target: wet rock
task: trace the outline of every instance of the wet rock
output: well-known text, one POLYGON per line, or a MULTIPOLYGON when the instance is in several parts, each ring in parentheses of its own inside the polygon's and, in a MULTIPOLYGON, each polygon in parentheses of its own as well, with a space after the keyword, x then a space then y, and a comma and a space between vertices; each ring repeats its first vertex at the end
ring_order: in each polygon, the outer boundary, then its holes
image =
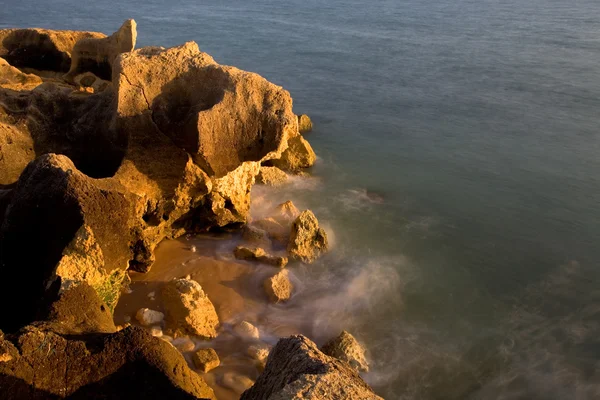
POLYGON ((262 370, 266 364, 267 359, 270 352, 270 347, 266 344, 262 343, 260 344, 255 344, 248 347, 247 351, 247 355, 257 362, 258 365, 262 370))
POLYGON ((312 131, 313 127, 312 121, 311 120, 309 116, 305 114, 300 114, 302 115, 298 115, 298 125, 299 131, 301 134, 306 133, 312 131))
POLYGON ((255 383, 251 379, 243 375, 240 375, 234 372, 226 372, 223 376, 221 381, 222 385, 232 390, 237 393, 241 393, 251 387, 255 383))
POLYGON ((250 261, 254 261, 283 268, 287 265, 288 259, 285 257, 275 256, 267 254, 264 249, 259 247, 253 248, 242 246, 237 246, 234 251, 234 255, 237 259, 250 261))
POLYGON ((283 153, 280 159, 271 161, 273 165, 285 171, 298 172, 306 168, 313 166, 316 160, 316 155, 308 142, 301 136, 296 136, 288 141, 288 148, 283 153))
POLYGON ((288 245, 288 252, 292 258, 300 260, 306 263, 312 263, 323 253, 327 251, 328 247, 328 242, 326 232, 320 227, 317 219, 313 213, 309 210, 305 210, 293 221, 290 239, 288 245))
POLYGON ((163 336, 163 332, 161 327, 159 326, 158 326, 151 327, 150 332, 150 333, 153 337, 157 337, 159 338, 163 336))
POLYGON ((164 314, 161 312, 153 310, 146 308, 142 308, 137 311, 136 315, 136 319, 141 325, 145 326, 149 326, 161 323, 164 319, 164 314))
POLYGON ((279 221, 282 225, 290 223, 296 219, 300 214, 300 212, 293 202, 289 200, 277 206, 275 210, 275 219, 279 221))
POLYGON ((82 39, 89 38, 103 38, 107 36, 98 32, 93 32, 58 30, 51 30, 32 28, 25 29, 6 29, 0 30, 0 57, 4 58, 12 65, 18 68, 24 67, 43 70, 67 72, 71 65, 71 55, 76 43, 82 39))
POLYGON ((242 231, 242 237, 245 241, 256 244, 265 246, 266 247, 270 246, 271 241, 270 241, 268 233, 264 230, 256 227, 252 225, 245 225, 242 231))
POLYGON ((102 398, 153 398, 160 397, 180 399, 215 398, 213 392, 199 375, 190 369, 181 354, 169 344, 150 335, 141 328, 131 327, 116 333, 72 336, 63 336, 45 328, 32 325, 21 330, 18 336, 13 336, 8 340, 0 341, 0 354, 4 348, 12 358, 9 362, 0 362, 0 399, 49 398, 95 399, 102 398))
POLYGON ((289 278, 289 270, 282 270, 273 276, 265 280, 263 284, 264 289, 270 301, 274 303, 284 302, 290 299, 293 291, 293 285, 289 278))
POLYGON ((365 349, 351 334, 346 331, 342 331, 342 333, 325 344, 322 348, 323 353, 349 363, 354 368, 359 371, 368 372, 369 366, 365 354, 365 349))
POLYGON ((4 319, 6 329, 11 330, 32 321, 62 292, 78 282, 86 282, 96 290, 101 299, 112 309, 117 301, 126 277, 125 272, 136 251, 129 246, 137 234, 137 200, 119 185, 109 181, 90 178, 79 172, 67 157, 50 154, 38 157, 23 172, 15 188, 0 230, 0 269, 5 287, 0 287, 0 300, 20 303, 20 312, 9 318, 4 319), (10 284, 28 281, 28 290, 14 292, 8 289, 10 284), (31 244, 35 242, 35 252, 31 251, 31 244), (24 265, 23 254, 29 254, 24 265))
POLYGON ((244 339, 260 339, 260 333, 258 328, 250 323, 246 321, 242 321, 236 325, 233 329, 235 333, 239 336, 244 339))
POLYGON ((162 291, 162 297, 166 315, 165 319, 167 332, 175 337, 186 335, 193 335, 205 338, 215 338, 217 335, 217 329, 219 326, 219 320, 214 306, 202 289, 199 283, 195 281, 186 279, 176 279, 167 283, 162 291))
POLYGON ((309 400, 334 399, 345 399, 349 400, 360 399, 381 400, 360 377, 357 372, 345 363, 321 353, 313 342, 302 335, 298 335, 279 340, 269 356, 266 367, 253 386, 242 394, 241 400, 266 399, 284 399, 301 398, 309 400))
POLYGON ((216 368, 220 365, 220 360, 215 350, 211 348, 203 348, 205 349, 200 349, 193 354, 193 361, 196 368, 205 373, 210 371, 216 368))
POLYGON ((289 229, 273 218, 263 218, 265 219, 258 220, 252 223, 253 226, 259 229, 266 231, 271 239, 277 241, 287 243, 290 233, 289 229))
POLYGON ((195 344, 190 338, 186 337, 180 337, 171 341, 171 342, 179 351, 184 352, 190 352, 194 350, 195 348, 195 344))
POLYGON ((109 37, 99 38, 84 38, 79 40, 75 45, 72 52, 72 60, 68 74, 65 78, 69 81, 82 72, 90 71, 101 78, 107 80, 111 80, 113 62, 118 55, 125 52, 131 52, 135 47, 137 36, 136 23, 132 18, 125 21, 119 29, 109 37))
POLYGON ((260 171, 256 179, 257 183, 272 186, 280 186, 284 184, 288 181, 288 176, 285 172, 280 169, 276 167, 264 166, 260 168, 260 171))

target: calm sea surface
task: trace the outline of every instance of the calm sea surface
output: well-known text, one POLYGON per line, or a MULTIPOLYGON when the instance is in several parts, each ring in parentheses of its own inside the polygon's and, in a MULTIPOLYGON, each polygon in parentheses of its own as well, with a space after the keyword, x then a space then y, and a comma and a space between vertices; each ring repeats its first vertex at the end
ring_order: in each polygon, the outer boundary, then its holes
POLYGON ((219 62, 254 71, 291 91, 297 113, 310 114, 317 128, 307 136, 320 158, 309 183, 294 185, 281 195, 313 209, 333 234, 334 251, 312 268, 297 267, 294 273, 307 284, 303 295, 314 296, 311 310, 315 335, 347 327, 368 346, 374 364, 366 379, 386 399, 600 399, 600 2, 596 0, 355 0, 157 1, 0 0, 0 28, 19 26, 114 32, 127 17, 138 22, 138 45, 173 46, 193 39, 219 62))

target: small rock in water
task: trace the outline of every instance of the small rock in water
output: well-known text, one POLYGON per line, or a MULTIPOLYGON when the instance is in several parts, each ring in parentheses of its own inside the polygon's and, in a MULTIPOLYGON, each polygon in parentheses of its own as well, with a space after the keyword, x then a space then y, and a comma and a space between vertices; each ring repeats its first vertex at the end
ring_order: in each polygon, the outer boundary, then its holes
POLYGON ((140 308, 136 314, 136 318, 140 324, 144 326, 148 326, 157 324, 161 323, 164 319, 164 314, 158 311, 153 310, 146 308, 140 308))
POLYGON ((320 227, 317 219, 313 213, 309 210, 304 210, 293 223, 290 238, 288 245, 288 252, 293 259, 297 259, 309 264, 314 262, 320 255, 328 250, 328 242, 326 232, 320 227))
POLYGON ((251 261, 254 261, 283 268, 287 265, 288 261, 287 257, 275 256, 266 253, 265 250, 259 247, 251 248, 243 246, 237 246, 234 251, 234 255, 236 259, 251 261))
POLYGON ((368 372, 369 366, 365 354, 365 349, 351 334, 346 331, 342 331, 342 333, 337 337, 331 340, 322 347, 322 352, 328 355, 349 363, 355 370, 368 372))
POLYGON ((223 375, 222 380, 222 385, 234 391, 235 392, 240 394, 251 387, 255 383, 251 379, 245 376, 232 372, 228 372, 223 375))
POLYGON ((312 121, 311 120, 309 116, 305 114, 300 114, 302 115, 298 115, 298 125, 299 131, 301 134, 306 133, 312 131, 313 127, 312 121))
POLYGON ((190 247, 190 251, 195 252, 197 251, 197 249, 195 245, 193 245, 190 247))
POLYGON ((275 210, 276 214, 275 218, 280 222, 290 223, 297 218, 300 214, 299 209, 295 206, 293 202, 289 200, 277 206, 275 210))
POLYGON ((284 302, 290 299, 294 288, 289 278, 289 274, 288 270, 283 270, 271 277, 265 280, 263 284, 264 289, 271 302, 275 303, 284 302))
POLYGON ((182 352, 188 352, 193 351, 195 347, 195 343, 190 339, 187 337, 181 337, 176 339, 175 338, 172 342, 172 343, 176 348, 182 352))
POLYGON ((149 294, 148 292, 148 296, 151 300, 155 300, 155 292, 150 292, 149 294))
POLYGON ((150 330, 150 334, 155 337, 161 337, 163 336, 163 332, 161 328, 158 326, 153 326, 150 330))
POLYGON ((262 369, 265 365, 270 351, 270 347, 266 344, 260 343, 262 344, 257 344, 249 346, 247 350, 247 355, 251 357, 252 359, 256 360, 261 368, 262 369))
POLYGON ((242 237, 246 242, 254 243, 266 246, 270 246, 271 241, 270 241, 268 233, 264 230, 258 228, 251 225, 245 225, 243 229, 242 237))
POLYGON ((242 321, 241 323, 237 324, 234 328, 234 332, 239 336, 246 339, 259 339, 260 335, 258 328, 246 321, 242 321))
POLYGON ((220 360, 215 350, 211 348, 204 348, 200 349, 193 354, 193 361, 196 368, 205 373, 219 366, 220 364, 220 360))
POLYGON ((131 316, 127 315, 123 317, 124 322, 128 323, 129 322, 131 321, 131 316))

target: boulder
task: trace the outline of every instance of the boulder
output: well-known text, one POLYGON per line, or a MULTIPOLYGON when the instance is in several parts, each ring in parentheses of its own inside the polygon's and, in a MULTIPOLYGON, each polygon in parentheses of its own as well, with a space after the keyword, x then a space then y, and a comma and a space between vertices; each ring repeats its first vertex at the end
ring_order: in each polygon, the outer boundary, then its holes
POLYGON ((152 398, 159 397, 179 399, 215 398, 213 392, 199 375, 190 369, 181 354, 169 344, 150 335, 141 328, 130 327, 113 334, 76 335, 64 336, 44 327, 33 325, 23 328, 18 334, 0 341, 0 354, 10 361, 0 362, 0 399, 57 398, 82 399, 131 398, 152 398))
POLYGON ((284 184, 288 181, 288 176, 285 172, 280 169, 276 167, 262 166, 256 180, 258 183, 270 186, 280 186, 284 184))
POLYGON ((250 323, 246 321, 242 321, 234 326, 233 331, 240 337, 244 339, 260 339, 260 333, 258 328, 250 323))
POLYGON ((288 148, 285 150, 280 158, 271 162, 271 164, 285 171, 297 173, 303 169, 313 166, 316 160, 316 155, 308 142, 301 136, 292 137, 288 142, 288 148))
POLYGON ((323 353, 349 363, 353 368, 359 371, 368 372, 369 366, 365 354, 365 349, 351 334, 346 331, 342 331, 342 333, 325 344, 322 348, 323 353))
POLYGON ((288 242, 290 234, 290 229, 275 219, 275 218, 270 217, 259 220, 253 222, 252 225, 257 228, 267 232, 271 239, 279 242, 286 243, 288 242))
POLYGON ((0 271, 5 286, 0 291, 0 301, 20 303, 20 311, 0 322, 10 331, 31 322, 59 294, 78 282, 86 282, 96 290, 101 299, 112 309, 116 303, 126 278, 125 272, 138 250, 130 245, 136 241, 139 209, 136 198, 127 192, 119 185, 109 180, 92 179, 79 172, 67 157, 50 154, 39 157, 26 168, 16 186, 0 230, 0 271), (14 283, 28 281, 28 291, 12 291, 14 283), (28 254, 27 260, 23 259, 23 254, 28 254))
POLYGON ((113 62, 119 54, 133 51, 136 43, 137 36, 136 23, 132 18, 124 22, 120 29, 108 37, 100 38, 84 38, 79 40, 74 46, 71 57, 72 61, 66 79, 71 80, 77 75, 83 72, 91 72, 102 79, 111 80, 113 62))
POLYGON ((289 274, 288 270, 282 270, 273 276, 265 280, 263 284, 264 290, 268 297, 271 302, 276 303, 288 301, 291 297, 294 288, 289 278, 289 274))
POLYGON ((259 247, 251 248, 243 246, 237 246, 234 251, 234 255, 237 259, 250 261, 254 261, 283 268, 287 265, 288 261, 287 257, 275 256, 266 253, 265 250, 259 247))
POLYGON ((211 348, 204 348, 200 349, 193 354, 193 363, 197 369, 204 373, 208 372, 216 368, 220 365, 220 360, 215 350, 211 348))
POLYGON ((195 281, 187 279, 174 279, 166 284, 162 291, 162 297, 165 310, 165 314, 166 329, 167 333, 175 337, 189 334, 205 338, 215 338, 217 335, 217 329, 219 326, 219 320, 214 306, 203 290, 199 283, 195 281))
POLYGON ((289 224, 297 218, 301 213, 297 207, 295 206, 293 202, 289 200, 277 206, 275 210, 275 214, 274 218, 282 224, 289 224))
POLYGON ((267 399, 272 400, 280 400, 298 398, 309 400, 333 399, 340 400, 354 400, 358 399, 371 400, 381 400, 360 377, 357 372, 344 363, 319 351, 316 345, 307 338, 301 335, 280 339, 269 355, 265 369, 252 387, 242 394, 241 400, 267 399))
POLYGON ((312 263, 323 253, 327 251, 328 247, 328 242, 326 232, 320 227, 317 219, 313 213, 309 210, 305 210, 297 217, 292 226, 290 238, 287 249, 291 257, 302 261, 306 263, 312 263))
POLYGON ((309 116, 305 114, 300 114, 302 115, 298 115, 298 124, 299 132, 302 134, 312 131, 313 127, 312 121, 311 120, 309 116))
POLYGON ((71 55, 76 43, 82 39, 93 38, 103 38, 107 36, 98 32, 94 32, 59 30, 50 30, 33 28, 25 29, 6 29, 0 30, 0 57, 4 58, 12 65, 18 68, 31 68, 39 70, 44 70, 66 72, 71 68, 71 55))
POLYGON ((270 352, 270 348, 267 344, 261 343, 259 344, 254 344, 248 347, 247 351, 247 355, 255 361, 261 370, 263 369, 266 364, 267 359, 270 352))
POLYGON ((140 308, 136 314, 136 319, 141 325, 145 326, 149 326, 159 324, 164 320, 164 313, 146 308, 140 308))
POLYGON ((173 339, 170 343, 182 353, 186 352, 190 352, 194 350, 196 346, 194 342, 188 337, 178 337, 180 338, 173 339))

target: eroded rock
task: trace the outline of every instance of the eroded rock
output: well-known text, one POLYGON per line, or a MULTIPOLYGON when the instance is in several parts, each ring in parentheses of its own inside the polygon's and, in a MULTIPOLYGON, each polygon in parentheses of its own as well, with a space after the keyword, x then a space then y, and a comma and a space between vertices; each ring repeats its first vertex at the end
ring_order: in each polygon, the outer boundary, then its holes
POLYGON ((342 331, 339 335, 331 340, 322 347, 323 353, 349 363, 354 368, 359 371, 368 372, 369 366, 365 354, 365 349, 348 331, 342 331))
POLYGON ((197 369, 204 373, 208 372, 216 368, 220 365, 220 360, 215 350, 211 348, 204 348, 200 349, 194 353, 192 358, 195 366, 197 369))
POLYGON ((282 224, 289 224, 297 218, 301 213, 297 207, 295 206, 293 202, 289 200, 277 206, 275 210, 275 214, 274 218, 282 224))
POLYGON ((217 335, 217 329, 219 326, 219 320, 214 306, 202 289, 199 283, 195 281, 187 279, 174 279, 166 284, 162 292, 162 296, 165 312, 166 331, 176 337, 184 335, 193 335, 205 338, 215 338, 217 335))
POLYGON ((250 261, 254 261, 283 268, 287 265, 288 261, 287 257, 275 256, 266 253, 265 249, 258 247, 253 248, 242 246, 237 246, 234 251, 234 255, 237 259, 250 261))
POLYGON ((252 387, 243 393, 241 400, 267 399, 278 400, 301 398, 308 400, 320 400, 324 399, 349 400, 362 399, 367 400, 381 400, 360 377, 357 372, 344 363, 319 351, 316 345, 302 334, 284 339, 280 339, 269 355, 265 369, 252 387))
POLYGON ((328 250, 328 242, 326 232, 320 227, 317 219, 313 213, 309 210, 305 210, 299 215, 293 223, 290 238, 287 249, 291 257, 302 261, 306 263, 313 263, 320 255, 328 250))
POLYGON ((299 172, 303 169, 313 166, 316 160, 316 155, 308 142, 301 136, 292 137, 288 142, 288 148, 285 150, 280 158, 272 161, 273 165, 285 171, 295 172, 295 173, 299 172))
POLYGON ((284 184, 288 181, 288 176, 285 172, 280 169, 276 167, 262 166, 258 175, 256 179, 258 183, 270 186, 280 186, 284 184))
POLYGON ((161 323, 164 319, 164 313, 154 310, 147 308, 140 308, 136 314, 136 319, 140 324, 144 326, 148 326, 155 325, 161 323))
POLYGON ((265 280, 263 284, 264 289, 270 301, 274 303, 284 302, 290 299, 294 288, 289 278, 289 272, 287 269, 279 272, 273 276, 265 280))
POLYGON ((300 114, 302 115, 298 115, 298 125, 299 131, 301 134, 306 133, 312 131, 313 127, 312 121, 311 120, 309 116, 305 114, 300 114))
POLYGON ((239 336, 244 339, 260 339, 260 333, 258 328, 252 324, 246 321, 242 321, 234 326, 233 331, 239 336))

